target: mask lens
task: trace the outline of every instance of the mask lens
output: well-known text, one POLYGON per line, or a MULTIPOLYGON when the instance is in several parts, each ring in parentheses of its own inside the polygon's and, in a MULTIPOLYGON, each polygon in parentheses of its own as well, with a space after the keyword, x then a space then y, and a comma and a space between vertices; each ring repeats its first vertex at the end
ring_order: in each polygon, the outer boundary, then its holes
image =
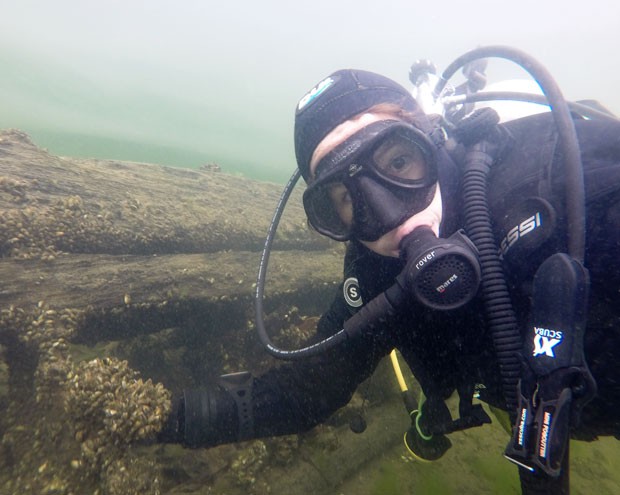
POLYGON ((412 136, 408 136, 401 132, 398 132, 388 136, 377 146, 372 155, 372 163, 379 174, 393 181, 401 183, 414 185, 423 182, 429 174, 427 158, 419 145, 414 141, 412 136))
POLYGON ((319 232, 337 240, 347 240, 350 234, 353 218, 353 206, 349 191, 343 183, 339 181, 335 181, 317 185, 319 187, 311 187, 306 190, 303 196, 304 207, 309 220, 312 226, 319 232))

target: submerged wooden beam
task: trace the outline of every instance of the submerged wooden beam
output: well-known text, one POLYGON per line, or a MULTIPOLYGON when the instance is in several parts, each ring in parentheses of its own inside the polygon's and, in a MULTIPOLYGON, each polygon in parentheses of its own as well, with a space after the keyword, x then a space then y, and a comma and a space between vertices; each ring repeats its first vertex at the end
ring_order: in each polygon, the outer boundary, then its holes
MULTIPOLYGON (((212 252, 226 250, 257 251, 261 249, 282 186, 206 169, 190 170, 142 163, 57 157, 34 145, 26 135, 18 130, 0 131, 0 210, 4 216, 0 228, 0 257, 53 257, 55 252, 114 254, 151 254, 212 252)), ((308 228, 301 204, 301 190, 295 190, 282 220, 275 245, 276 249, 325 249, 330 243, 308 228)))
MULTIPOLYGON (((156 331, 175 317, 180 320, 194 310, 220 312, 221 303, 239 301, 237 312, 245 314, 253 296, 261 248, 283 186, 226 174, 209 168, 190 170, 141 163, 57 157, 38 147, 22 131, 0 131, 0 309, 45 307, 52 310, 69 308, 85 312, 89 317, 78 330, 78 334, 90 335, 89 340, 129 337, 142 332, 139 322, 148 319, 150 324, 148 332, 156 331)), ((311 300, 325 300, 326 287, 333 286, 340 277, 343 250, 341 245, 329 242, 308 228, 301 203, 300 190, 295 190, 282 219, 270 264, 266 303, 306 304, 314 312, 311 300)))
MULTIPOLYGON (((0 131, 0 385, 6 381, 8 393, 0 394, 5 439, 17 439, 14 450, 0 464, 13 480, 0 476, 0 481, 13 492, 21 492, 21 480, 28 480, 28 487, 48 487, 47 472, 77 493, 91 492, 98 479, 76 470, 93 445, 105 446, 105 429, 96 422, 91 437, 85 439, 82 431, 61 437, 52 432, 74 425, 83 408, 66 409, 67 388, 88 379, 93 357, 129 361, 125 368, 141 371, 143 378, 163 383, 170 391, 205 385, 224 372, 246 369, 257 374, 275 364, 255 335, 252 304, 261 249, 282 187, 210 170, 186 170, 147 164, 56 157, 37 147, 21 131, 0 131), (66 475, 62 467, 73 466, 66 475), (34 442, 38 449, 25 448, 34 442)), ((265 302, 265 326, 275 344, 285 349, 302 347, 314 331, 318 315, 329 305, 342 273, 343 246, 326 241, 308 228, 297 189, 282 220, 269 265, 265 302)), ((292 485, 306 492, 329 493, 367 461, 399 440, 408 420, 399 403, 396 414, 383 412, 372 418, 365 436, 355 436, 343 426, 336 450, 325 456, 322 442, 307 447, 302 456, 279 471, 268 470, 264 480, 279 494, 292 485), (386 435, 386 425, 396 427, 386 435), (341 466, 336 474, 330 467, 341 466)), ((117 379, 124 390, 123 376, 93 377, 99 388, 83 398, 95 417, 107 418, 98 401, 108 382, 117 379)), ((227 487, 232 479, 225 474, 233 471, 232 485, 245 478, 243 465, 236 481, 233 468, 211 473, 208 483, 227 487)), ((203 461, 193 463, 198 469, 196 493, 202 490, 210 464, 203 461)), ((171 464, 157 459, 160 448, 144 458, 147 463, 171 464)), ((110 452, 101 461, 124 464, 110 452)), ((129 428, 138 425, 139 418, 127 418, 129 428)))
MULTIPOLYGON (((259 253, 241 252, 220 252, 216 253, 141 256, 133 255, 62 255, 51 261, 0 259, 0 306, 30 307, 42 300, 51 308, 72 308, 81 309, 89 307, 106 308, 127 305, 189 299, 215 300, 228 297, 246 298, 254 295, 259 253)), ((296 251, 275 253, 268 275, 267 296, 298 290, 320 291, 337 280, 342 257, 336 252, 307 253, 296 251)))

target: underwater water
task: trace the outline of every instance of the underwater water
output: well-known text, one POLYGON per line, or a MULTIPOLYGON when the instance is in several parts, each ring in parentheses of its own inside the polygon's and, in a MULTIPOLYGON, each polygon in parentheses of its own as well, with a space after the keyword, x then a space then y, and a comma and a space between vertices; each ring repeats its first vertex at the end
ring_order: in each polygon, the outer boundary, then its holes
MULTIPOLYGON (((171 399, 187 388, 211 387, 220 374, 247 369, 257 375, 279 364, 265 352, 257 339, 252 306, 261 248, 283 184, 294 170, 293 111, 300 97, 323 76, 344 66, 379 71, 409 86, 408 69, 417 58, 431 58, 440 70, 465 51, 483 44, 511 44, 533 54, 549 68, 570 100, 594 97, 616 114, 620 112, 617 62, 619 3, 596 0, 587 3, 522 1, 514 4, 473 0, 467 6, 387 0, 366 5, 350 1, 315 1, 311 6, 290 2, 100 2, 23 0, 3 5, 0 21, 0 495, 281 495, 438 495, 519 494, 517 469, 502 456, 508 437, 498 422, 450 435, 453 445, 441 459, 429 464, 413 458, 404 447, 403 436, 411 425, 389 360, 383 361, 375 373, 331 419, 307 433, 193 450, 153 441, 173 407, 171 399), (349 424, 362 414, 368 426, 362 434, 353 433, 349 424)), ((267 328, 278 345, 295 349, 309 338, 342 276, 343 248, 308 230, 299 189, 294 192, 281 223, 270 265, 265 302, 267 328)), ((571 486, 573 494, 620 494, 620 443, 611 437, 571 444, 571 486)), ((413 376, 406 375, 410 387, 418 388, 413 376)), ((499 80, 514 72, 499 70, 499 80)))
MULTIPOLYGON (((353 67, 381 72, 413 90, 408 73, 414 60, 430 59, 441 71, 458 56, 477 46, 502 44, 519 48, 536 57, 553 74, 568 100, 596 98, 613 112, 620 112, 616 60, 618 5, 606 0, 595 0, 586 7, 576 4, 558 5, 527 0, 506 8, 480 0, 473 0, 467 12, 461 12, 460 6, 450 5, 440 12, 433 3, 412 3, 390 0, 361 9, 349 1, 318 0, 302 12, 279 0, 243 5, 188 1, 180 8, 163 1, 154 0, 149 10, 140 3, 89 6, 76 0, 59 0, 53 4, 31 0, 7 3, 0 21, 0 128, 16 128, 28 132, 39 145, 58 155, 136 161, 194 168, 215 161, 227 172, 283 183, 294 170, 293 131, 294 109, 299 99, 320 79, 338 68, 353 67), (359 36, 372 30, 375 36, 359 36)), ((487 68, 489 82, 517 76, 501 65, 487 68)))
POLYGON ((222 79, 215 69, 194 67, 198 72, 192 75, 172 70, 162 72, 158 67, 147 64, 136 74, 135 62, 117 56, 111 62, 114 68, 103 69, 105 63, 98 64, 96 59, 83 60, 84 64, 68 59, 45 56, 19 43, 3 43, 0 36, 0 64, 3 68, 3 76, 0 80, 0 128, 16 128, 28 132, 38 144, 56 155, 89 158, 113 159, 151 163, 194 169, 209 163, 217 163, 227 172, 264 180, 285 182, 294 169, 291 125, 293 98, 269 101, 259 92, 270 86, 269 82, 222 79))

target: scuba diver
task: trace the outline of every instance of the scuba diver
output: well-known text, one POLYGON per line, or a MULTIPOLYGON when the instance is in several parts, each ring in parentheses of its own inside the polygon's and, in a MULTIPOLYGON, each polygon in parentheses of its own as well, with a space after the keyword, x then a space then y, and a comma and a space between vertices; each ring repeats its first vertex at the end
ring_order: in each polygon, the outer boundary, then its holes
MULTIPOLYGON (((465 94, 450 117, 423 110, 419 97, 385 76, 362 70, 340 70, 319 81, 298 103, 295 114, 294 141, 298 170, 287 187, 288 194, 300 174, 308 184, 302 199, 310 226, 325 236, 347 243, 343 280, 329 309, 321 316, 313 342, 303 349, 291 351, 275 348, 263 331, 261 302, 268 252, 261 263, 257 293, 257 327, 269 353, 291 361, 256 378, 245 372, 222 376, 213 390, 185 390, 160 439, 194 448, 307 431, 348 403, 359 384, 371 375, 381 360, 396 348, 417 379, 426 399, 421 406, 409 397, 412 427, 406 436, 407 447, 420 458, 435 460, 450 447, 448 433, 491 422, 480 405, 471 404, 475 392, 483 402, 507 412, 514 426, 505 455, 519 466, 524 493, 568 493, 568 437, 594 441, 600 435, 620 436, 620 224, 620 121, 593 103, 568 105, 540 67, 520 53, 494 46, 456 61, 433 86, 435 102, 446 86, 448 76, 469 61, 490 56, 522 57, 535 75, 550 105, 543 113, 500 123, 497 113, 488 108, 464 112, 465 94), (453 419, 444 401, 457 391, 460 417, 453 419)), ((465 95, 478 93, 471 79, 465 95)), ((271 228, 277 228, 277 213, 271 228)))

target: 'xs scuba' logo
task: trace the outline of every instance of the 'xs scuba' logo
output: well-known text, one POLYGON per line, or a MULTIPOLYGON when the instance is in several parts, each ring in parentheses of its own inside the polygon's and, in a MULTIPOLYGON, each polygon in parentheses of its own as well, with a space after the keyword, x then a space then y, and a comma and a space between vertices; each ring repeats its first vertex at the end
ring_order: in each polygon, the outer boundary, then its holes
POLYGON ((563 336, 562 332, 550 329, 539 327, 534 327, 535 336, 534 337, 534 344, 533 357, 544 354, 549 357, 555 358, 554 351, 554 347, 562 342, 563 336))

